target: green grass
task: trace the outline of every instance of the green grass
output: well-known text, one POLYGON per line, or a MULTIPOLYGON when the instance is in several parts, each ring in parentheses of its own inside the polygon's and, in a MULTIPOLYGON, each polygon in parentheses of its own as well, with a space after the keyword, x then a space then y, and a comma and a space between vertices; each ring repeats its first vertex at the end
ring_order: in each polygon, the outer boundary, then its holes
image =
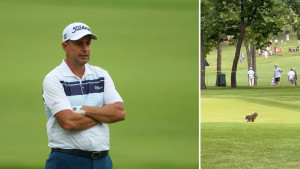
POLYGON ((300 137, 298 133, 300 126, 299 124, 267 123, 201 123, 201 138, 202 136, 201 145, 201 168, 206 169, 214 168, 215 169, 229 169, 233 168, 238 169, 265 169, 298 168, 300 163, 299 142, 300 137))
POLYGON ((233 89, 223 89, 225 88, 216 89, 202 90, 201 101, 201 122, 243 122, 246 115, 255 111, 259 113, 259 118, 255 121, 258 123, 299 123, 298 116, 300 117, 299 109, 298 103, 300 99, 299 91, 299 87, 283 87, 279 88, 267 87, 255 87, 257 88, 243 87, 245 88, 233 89))
POLYGON ((61 1, 57 0, 49 1, 31 0, 27 1, 15 0, 0 0, 1 37, 0 46, 1 63, 0 70, 2 79, 1 88, 1 100, 0 139, 0 168, 15 169, 39 169, 43 167, 50 151, 47 145, 46 124, 46 117, 41 94, 43 79, 48 72, 60 64, 65 55, 61 47, 62 31, 68 24, 77 21, 87 23, 100 39, 92 42, 92 53, 90 64, 99 66, 107 70, 112 77, 118 91, 124 100, 127 114, 125 121, 110 125, 111 141, 111 155, 115 168, 121 169, 150 168, 164 169, 169 168, 182 168, 193 169, 198 168, 198 123, 198 102, 198 1, 192 0, 182 1, 178 0, 148 1, 131 0, 125 1, 116 0, 112 1, 85 1, 73 0, 61 1))
POLYGON ((300 98, 299 91, 299 87, 257 87, 253 88, 249 87, 240 87, 236 89, 211 87, 207 90, 201 90, 201 168, 206 169, 212 168, 217 169, 231 168, 250 169, 254 168, 263 169, 298 168, 299 164, 299 137, 298 132, 300 128, 299 120, 300 116, 298 103, 300 98), (244 119, 246 115, 255 111, 258 112, 258 116, 254 123, 245 123, 244 119))

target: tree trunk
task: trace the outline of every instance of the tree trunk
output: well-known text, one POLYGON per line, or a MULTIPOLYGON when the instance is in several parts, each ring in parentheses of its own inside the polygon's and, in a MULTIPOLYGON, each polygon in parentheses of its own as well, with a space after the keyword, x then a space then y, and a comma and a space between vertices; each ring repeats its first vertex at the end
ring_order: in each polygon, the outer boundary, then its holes
POLYGON ((205 78, 205 72, 204 57, 205 59, 204 52, 204 46, 203 39, 201 36, 201 43, 200 41, 201 45, 201 52, 200 56, 201 58, 200 63, 201 65, 200 64, 201 77, 200 75, 201 79, 201 89, 206 89, 205 78))
POLYGON ((217 49, 217 69, 216 78, 216 82, 215 86, 219 86, 219 78, 218 78, 221 73, 221 61, 222 55, 221 51, 222 53, 221 47, 221 43, 217 43, 216 47, 217 49))
POLYGON ((258 85, 257 84, 257 77, 256 79, 257 75, 256 71, 257 73, 256 66, 256 47, 253 45, 251 45, 250 48, 250 50, 252 58, 252 70, 255 72, 254 77, 254 86, 258 85))
MULTIPOLYGON (((248 69, 246 70, 249 70, 251 66, 251 53, 249 49, 249 45, 248 45, 247 41, 244 41, 244 45, 246 50, 247 58, 248 69)), ((249 83, 249 77, 248 79, 248 85, 249 83)))
POLYGON ((240 35, 239 35, 237 43, 236 51, 235 56, 233 62, 231 74, 231 88, 235 88, 237 87, 236 78, 236 74, 238 62, 239 60, 240 52, 243 40, 245 33, 246 25, 244 24, 242 24, 241 27, 240 35))
POLYGON ((248 71, 251 66, 251 53, 249 49, 249 45, 248 45, 247 41, 244 41, 244 45, 246 50, 247 57, 248 71))

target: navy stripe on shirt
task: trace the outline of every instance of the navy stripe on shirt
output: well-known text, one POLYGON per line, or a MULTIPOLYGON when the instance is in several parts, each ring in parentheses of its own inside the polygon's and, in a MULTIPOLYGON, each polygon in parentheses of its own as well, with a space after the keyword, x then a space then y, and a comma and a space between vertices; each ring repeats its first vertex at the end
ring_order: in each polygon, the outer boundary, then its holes
POLYGON ((70 82, 68 82, 60 81, 64 89, 65 93, 67 96, 82 95, 92 93, 100 93, 104 92, 104 77, 100 77, 100 78, 92 80, 85 80, 81 82, 81 86, 80 83, 80 81, 70 82))

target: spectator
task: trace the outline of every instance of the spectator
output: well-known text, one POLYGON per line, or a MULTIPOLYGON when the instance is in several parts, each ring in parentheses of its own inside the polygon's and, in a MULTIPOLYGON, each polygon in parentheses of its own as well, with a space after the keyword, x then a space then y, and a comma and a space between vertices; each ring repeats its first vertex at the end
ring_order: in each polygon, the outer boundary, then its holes
POLYGON ((293 69, 292 67, 288 73, 288 80, 293 87, 295 84, 295 71, 294 73, 293 69))
POLYGON ((274 40, 276 47, 278 44, 278 40, 276 39, 274 40))
POLYGON ((282 69, 279 68, 277 64, 275 64, 274 67, 275 67, 274 70, 274 76, 275 84, 276 86, 280 86, 280 80, 282 71, 283 73, 282 69))
POLYGON ((270 49, 270 45, 267 45, 266 49, 269 53, 270 49))
POLYGON ((241 52, 240 58, 240 62, 243 62, 244 58, 244 54, 242 53, 241 52))
POLYGON ((254 86, 254 75, 255 73, 252 69, 252 67, 250 67, 248 73, 249 86, 254 86))
POLYGON ((265 58, 268 58, 268 51, 266 50, 265 49, 264 54, 265 58))
POLYGON ((265 50, 265 58, 268 58, 268 52, 269 51, 265 50))
POLYGON ((277 53, 277 46, 275 46, 273 47, 274 53, 277 53))

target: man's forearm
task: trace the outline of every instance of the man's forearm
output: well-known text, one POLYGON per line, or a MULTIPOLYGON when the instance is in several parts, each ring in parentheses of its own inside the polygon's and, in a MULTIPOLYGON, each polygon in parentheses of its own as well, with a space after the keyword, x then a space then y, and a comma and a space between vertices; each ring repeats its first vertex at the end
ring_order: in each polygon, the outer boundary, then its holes
POLYGON ((81 114, 75 113, 71 110, 64 110, 60 112, 58 112, 55 116, 62 128, 66 129, 67 130, 71 130, 78 131, 87 129, 97 125, 100 122, 92 118, 81 114))
POLYGON ((82 106, 82 108, 80 108, 86 112, 86 116, 90 117, 100 122, 107 123, 113 123, 119 121, 125 120, 125 116, 126 116, 125 112, 124 103, 122 102, 117 102, 109 105, 105 105, 101 107, 82 106))
POLYGON ((72 130, 78 131, 87 129, 95 126, 101 123, 101 122, 98 121, 90 117, 84 115, 79 114, 77 114, 81 116, 81 117, 74 119, 74 126, 72 130))

